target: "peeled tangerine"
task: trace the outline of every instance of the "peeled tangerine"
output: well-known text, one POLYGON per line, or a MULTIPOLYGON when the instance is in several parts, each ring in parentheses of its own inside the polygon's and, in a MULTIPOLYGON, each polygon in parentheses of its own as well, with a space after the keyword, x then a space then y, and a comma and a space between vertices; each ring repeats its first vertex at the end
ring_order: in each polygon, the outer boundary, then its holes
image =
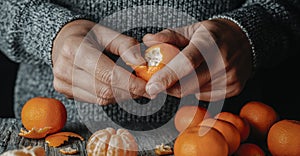
POLYGON ((147 65, 141 65, 139 66, 135 65, 131 65, 134 69, 138 77, 139 77, 147 81, 151 78, 154 73, 161 69, 175 57, 180 51, 178 48, 170 44, 164 43, 160 43, 162 44, 157 44, 148 48, 145 52, 145 60, 147 61, 147 65))
POLYGON ((87 143, 87 147, 86 148, 88 156, 137 156, 138 146, 132 134, 128 131, 124 129, 120 129, 116 130, 110 127, 105 129, 99 130, 92 134, 87 143))
POLYGON ((37 146, 27 146, 29 147, 25 147, 21 149, 18 149, 6 151, 6 152, 1 154, 1 156, 46 156, 46 153, 43 147, 37 146))

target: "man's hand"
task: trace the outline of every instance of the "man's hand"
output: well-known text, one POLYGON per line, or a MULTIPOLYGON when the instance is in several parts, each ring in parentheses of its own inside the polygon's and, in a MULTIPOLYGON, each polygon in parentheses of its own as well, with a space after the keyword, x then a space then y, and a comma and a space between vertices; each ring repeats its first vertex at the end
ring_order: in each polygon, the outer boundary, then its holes
POLYGON ((178 97, 182 97, 191 94, 196 94, 196 96, 199 100, 210 101, 214 101, 237 95, 241 92, 252 71, 251 54, 251 48, 248 40, 246 36, 236 24, 228 20, 222 19, 216 19, 214 20, 208 20, 180 28, 171 29, 166 29, 158 33, 145 35, 143 39, 144 43, 148 46, 158 43, 163 42, 172 44, 182 49, 181 53, 174 58, 168 65, 153 75, 146 86, 146 90, 149 95, 154 97, 160 92, 167 89, 168 94, 178 97))
POLYGON ((145 92, 145 88, 146 82, 130 73, 130 72, 119 66, 106 55, 102 53, 104 49, 113 54, 118 55, 126 62, 134 64, 141 64, 145 62, 140 53, 140 49, 136 40, 130 37, 121 34, 110 29, 87 20, 76 20, 65 25, 59 33, 54 41, 52 52, 54 82, 54 88, 59 92, 66 95, 69 98, 74 98, 81 101, 104 105, 116 102, 116 97, 120 100, 128 99, 133 97, 142 96, 145 92))

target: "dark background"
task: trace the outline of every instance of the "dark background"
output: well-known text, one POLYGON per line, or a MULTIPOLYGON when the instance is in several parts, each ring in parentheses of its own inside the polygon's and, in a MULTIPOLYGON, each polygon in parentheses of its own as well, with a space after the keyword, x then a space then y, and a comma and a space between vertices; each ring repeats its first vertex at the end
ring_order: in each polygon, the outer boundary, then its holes
POLYGON ((13 110, 13 98, 14 87, 16 76, 17 71, 18 67, 18 64, 13 62, 10 60, 0 51, 0 68, 1 72, 0 81, 0 117, 14 117, 13 110))
MULTIPOLYGON (((295 119, 300 120, 300 111, 298 108, 300 104, 298 97, 300 97, 299 92, 300 81, 299 70, 299 65, 300 63, 298 53, 297 56, 290 57, 285 61, 281 63, 277 66, 271 69, 260 71, 255 78, 255 82, 254 87, 259 87, 252 92, 258 92, 260 96, 259 100, 268 104, 274 107, 274 108, 281 116, 283 118, 295 119)), ((19 98, 17 97, 13 97, 14 86, 18 64, 13 62, 0 52, 0 67, 1 71, 0 82, 0 117, 14 117, 13 110, 13 98, 19 98)))

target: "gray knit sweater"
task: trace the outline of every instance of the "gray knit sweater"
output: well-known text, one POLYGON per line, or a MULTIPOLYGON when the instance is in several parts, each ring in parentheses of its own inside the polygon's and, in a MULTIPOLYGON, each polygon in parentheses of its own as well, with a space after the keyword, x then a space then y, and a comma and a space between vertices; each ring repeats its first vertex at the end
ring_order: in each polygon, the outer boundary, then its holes
MULTIPOLYGON (((299 45, 300 31, 300 18, 299 14, 300 4, 299 0, 33 0, 0 0, 0 51, 4 52, 11 60, 20 63, 20 66, 15 87, 15 114, 19 119, 22 106, 29 98, 37 96, 54 97, 62 101, 68 109, 68 121, 71 122, 94 120, 100 121, 108 120, 108 118, 121 123, 153 123, 164 122, 170 118, 174 113, 178 104, 178 99, 169 96, 164 106, 156 114, 148 115, 147 112, 151 109, 157 108, 146 107, 142 110, 138 110, 142 116, 137 116, 126 112, 116 104, 103 107, 97 106, 91 104, 79 103, 68 99, 63 95, 55 91, 52 84, 53 78, 51 62, 51 55, 52 43, 59 30, 67 23, 73 20, 85 18, 97 22, 102 20, 102 24, 136 38, 140 41, 143 35, 150 32, 154 33, 159 31, 163 28, 180 26, 203 20, 211 18, 225 18, 233 21, 239 25, 247 35, 251 44, 253 52, 253 66, 255 66, 256 70, 273 65, 285 58, 293 52, 290 48, 299 45), (178 10, 170 13, 163 8, 155 9, 160 6, 164 6, 178 10), (126 15, 115 13, 124 10, 129 9, 126 15), (137 9, 143 6, 147 6, 147 9, 137 9)), ((138 99, 139 103, 146 103, 148 99, 138 99)), ((125 107, 133 107, 125 102, 125 107)))

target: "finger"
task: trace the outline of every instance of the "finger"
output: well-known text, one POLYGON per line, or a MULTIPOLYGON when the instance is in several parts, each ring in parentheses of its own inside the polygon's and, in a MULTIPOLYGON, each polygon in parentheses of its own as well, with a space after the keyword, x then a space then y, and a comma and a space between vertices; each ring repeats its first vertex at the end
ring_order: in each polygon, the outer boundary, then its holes
POLYGON ((110 99, 114 98, 113 95, 111 88, 106 84, 100 81, 95 78, 90 74, 89 73, 74 66, 69 62, 67 61, 62 57, 59 57, 56 65, 53 70, 55 77, 61 81, 65 83, 82 89, 87 91, 92 94, 98 97, 106 99, 110 99))
POLYGON ((241 87, 239 83, 235 83, 235 84, 230 85, 222 89, 211 89, 207 88, 203 89, 206 91, 201 90, 204 92, 197 93, 196 96, 199 100, 210 101, 215 101, 220 100, 231 97, 235 96, 241 93, 243 87, 241 87))
POLYGON ((210 91, 213 89, 220 89, 231 86, 236 86, 236 88, 240 90, 240 88, 244 88, 246 81, 240 81, 245 79, 238 76, 236 69, 232 68, 231 69, 227 69, 229 70, 225 73, 221 74, 221 72, 219 72, 219 75, 214 76, 214 79, 207 83, 202 86, 201 91, 207 92, 205 91, 210 91))
POLYGON ((200 22, 187 26, 178 28, 166 29, 165 29, 158 33, 154 34, 147 34, 143 37, 143 41, 147 46, 151 46, 155 44, 163 42, 165 43, 169 43, 179 47, 182 48, 188 45, 194 34, 200 26, 202 24, 200 22))
POLYGON ((57 57, 55 64, 54 63, 52 71, 55 79, 56 78, 57 78, 61 80, 70 84, 71 84, 72 80, 72 70, 73 66, 72 63, 69 62, 69 59, 67 59, 64 57, 57 57))
POLYGON ((53 82, 55 90, 63 94, 68 98, 70 98, 74 99, 78 101, 91 103, 95 103, 99 104, 104 105, 115 103, 114 99, 108 99, 100 98, 83 89, 80 88, 67 83, 57 78, 53 82))
POLYGON ((92 94, 87 91, 77 87, 73 86, 72 85, 72 90, 74 98, 74 99, 78 101, 92 103, 102 105, 114 104, 115 102, 115 100, 113 99, 106 99, 98 97, 92 94))
POLYGON ((90 74, 83 70, 77 68, 73 70, 73 78, 72 85, 87 91, 97 97, 107 99, 113 99, 114 97, 112 90, 110 86, 100 81, 94 77, 90 74))
POLYGON ((121 67, 116 65, 113 69, 112 72, 112 77, 111 84, 112 88, 118 88, 128 92, 129 93, 136 95, 143 96, 147 96, 145 89, 146 83, 147 82, 142 79, 137 77, 131 73, 121 67))
POLYGON ((145 44, 145 45, 149 47, 156 44, 161 43, 167 43, 172 44, 180 48, 184 47, 189 44, 189 39, 173 30, 169 29, 165 29, 155 34, 147 34, 143 37, 143 41, 145 44))
POLYGON ((182 52, 177 55, 163 68, 154 74, 148 82, 146 88, 147 93, 152 96, 157 94, 167 88, 168 88, 174 84, 180 79, 184 77, 190 73, 194 71, 194 69, 198 67, 203 61, 203 57, 202 56, 196 47, 191 43, 187 46, 187 47, 182 50, 182 52))
POLYGON ((122 59, 127 63, 135 64, 136 65, 145 64, 145 61, 141 55, 140 48, 139 44, 137 40, 131 37, 127 36, 103 26, 97 25, 93 28, 93 31, 96 36, 97 40, 103 47, 104 48, 99 50, 102 51, 105 49, 113 54, 121 56, 122 59))
MULTIPOLYGON (((92 92, 90 88, 86 89, 87 87, 86 88, 78 87, 79 86, 83 86, 84 83, 76 84, 69 84, 61 80, 56 78, 55 81, 55 86, 57 91, 66 95, 66 97, 75 99, 76 100, 84 102, 95 103, 102 105, 112 104, 117 102, 121 102, 125 100, 138 98, 140 96, 135 95, 131 95, 126 92, 119 89, 113 89, 113 92, 109 87, 108 90, 112 92, 110 94, 113 96, 107 96, 107 91, 106 93, 105 91, 106 95, 101 94, 96 94, 94 90, 92 92)), ((108 86, 102 86, 99 88, 105 88, 108 86)), ((93 84, 91 83, 87 83, 87 85, 93 84)), ((104 90, 106 89, 100 89, 100 91, 104 90)))
POLYGON ((84 71, 79 69, 76 69, 73 71, 74 75, 73 73, 74 76, 72 85, 77 86, 75 87, 81 88, 98 97, 102 99, 118 99, 118 101, 128 99, 137 98, 137 95, 131 94, 130 92, 126 91, 124 91, 118 88, 114 88, 96 79, 91 75, 88 73, 84 71))
POLYGON ((196 93, 195 95, 198 100, 205 101, 216 101, 221 100, 226 98, 226 89, 221 89, 219 90, 215 90, 206 92, 196 93))
POLYGON ((181 79, 174 85, 168 89, 167 88, 167 93, 170 95, 180 98, 186 96, 190 94, 194 94, 201 91, 201 92, 203 91, 202 86, 206 84, 210 81, 211 78, 210 73, 205 63, 201 64, 196 70, 187 76, 181 79))
POLYGON ((147 93, 153 96, 157 94, 166 88, 168 88, 173 85, 177 81, 190 73, 195 69, 205 60, 210 70, 212 69, 211 74, 213 77, 215 73, 220 73, 224 72, 224 68, 223 59, 213 37, 211 35, 203 26, 200 26, 194 33, 189 44, 172 60, 167 64, 167 67, 165 67, 153 75, 149 81, 146 87, 147 93))
POLYGON ((69 85, 80 88, 101 99, 113 99, 118 98, 119 102, 121 99, 122 101, 126 99, 136 98, 139 96, 132 94, 131 94, 118 88, 112 88, 106 84, 94 78, 93 76, 86 72, 80 69, 76 68, 72 69, 73 68, 68 68, 71 66, 66 66, 63 71, 64 71, 68 72, 73 71, 71 76, 70 77, 65 75, 59 76, 57 78, 69 85))
POLYGON ((222 92, 225 94, 223 95, 216 95, 219 100, 223 98, 223 97, 227 98, 235 96, 239 94, 243 90, 244 86, 244 84, 239 82, 240 81, 231 82, 231 81, 225 85, 226 83, 226 79, 222 78, 218 78, 220 79, 216 79, 211 82, 206 83, 202 88, 200 94, 203 94, 203 98, 208 99, 208 94, 206 93, 212 92, 212 93, 216 92, 220 93, 222 92))
MULTIPOLYGON (((114 96, 121 97, 118 99, 128 99, 133 97, 137 98, 137 95, 131 94, 126 94, 129 96, 124 96, 126 91, 118 91, 118 94, 114 93, 109 85, 102 82, 95 78, 94 76, 87 72, 76 67, 72 67, 72 64, 63 57, 59 57, 56 65, 53 70, 55 74, 53 75, 66 83, 70 84, 83 89, 96 96, 102 98, 107 99, 111 99, 116 97, 114 96)), ((128 83, 134 83, 131 81, 135 81, 133 79, 128 83)), ((115 92, 117 92, 117 89, 115 89, 115 92)), ((131 89, 132 91, 132 86, 131 89)))
MULTIPOLYGON (((220 53, 218 48, 215 42, 213 37, 211 35, 204 27, 200 25, 196 30, 193 35, 188 45, 172 60, 167 64, 167 67, 165 67, 153 75, 149 81, 146 87, 147 93, 153 96, 157 94, 163 90, 170 87, 177 81, 185 76, 191 72, 201 64, 205 60, 209 66, 218 65, 223 63, 222 57, 219 57, 220 53)), ((195 25, 191 26, 194 27, 195 25)), ((195 29, 191 28, 193 30, 195 29)))
POLYGON ((145 87, 146 83, 143 79, 138 78, 128 71, 123 68, 118 66, 110 59, 108 57, 97 50, 88 46, 86 47, 82 47, 77 53, 77 55, 75 59, 75 65, 80 68, 86 71, 94 77, 100 81, 112 87, 118 88, 136 95, 140 95, 142 96, 145 92, 145 87))

